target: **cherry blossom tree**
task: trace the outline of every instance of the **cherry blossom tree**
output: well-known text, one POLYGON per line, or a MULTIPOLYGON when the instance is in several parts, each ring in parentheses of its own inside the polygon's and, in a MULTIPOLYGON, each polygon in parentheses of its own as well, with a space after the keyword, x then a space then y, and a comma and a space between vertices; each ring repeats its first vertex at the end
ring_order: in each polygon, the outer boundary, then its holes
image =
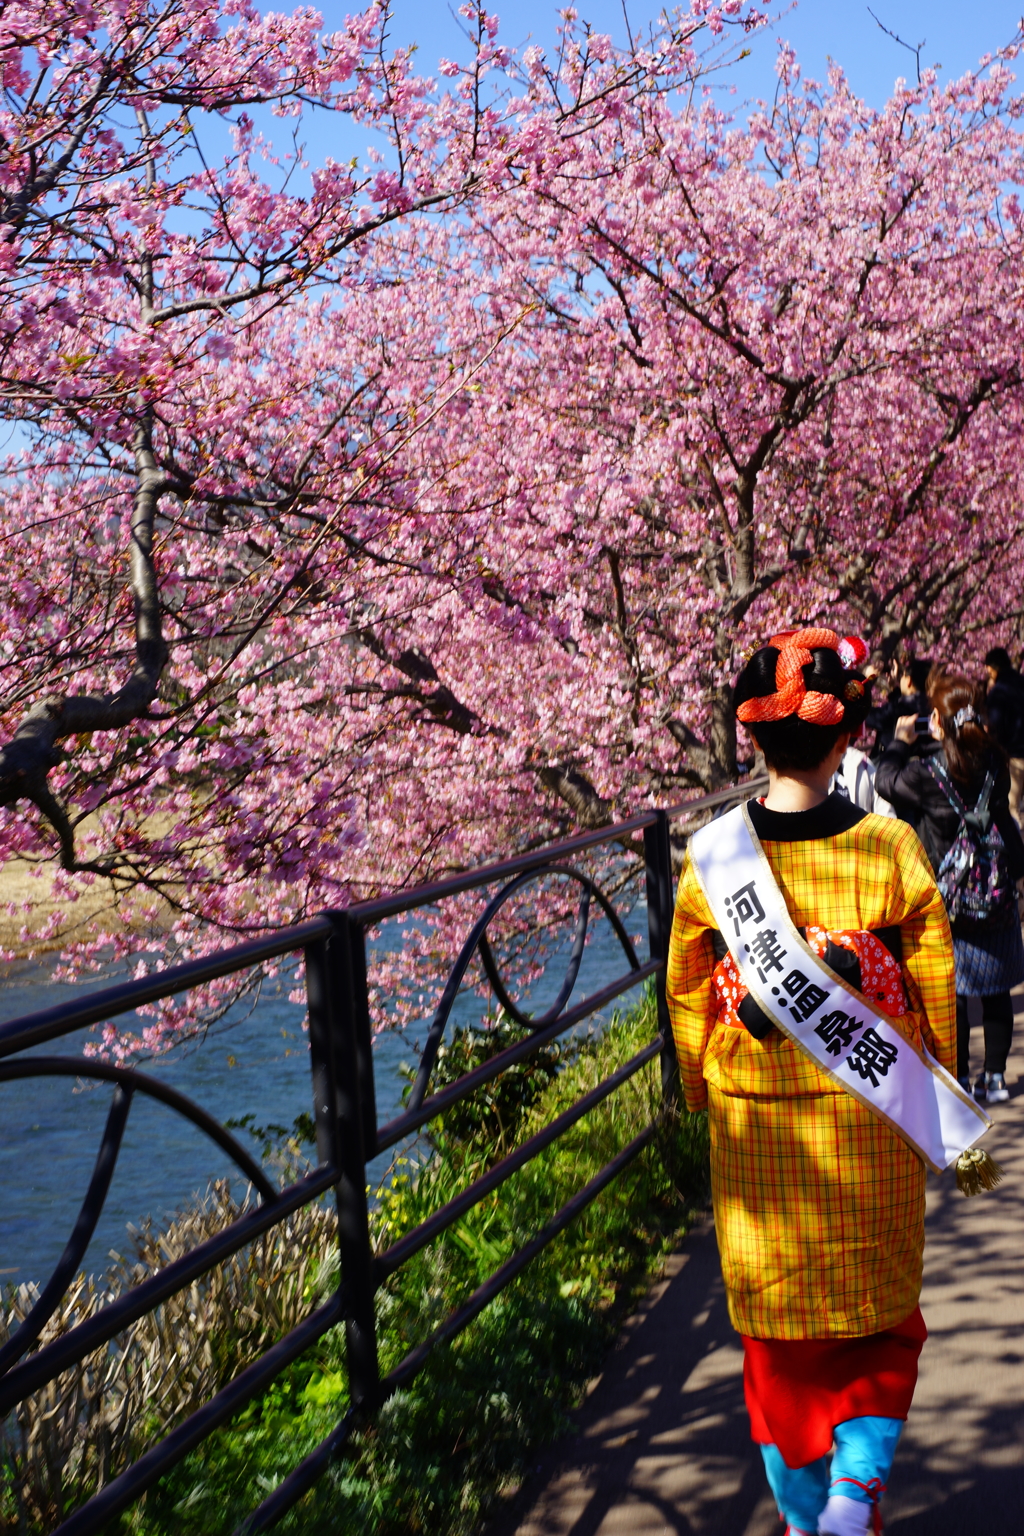
MULTIPOLYGON (((61 862, 56 891, 66 902, 42 938, 66 938, 74 900, 97 880, 134 900, 112 950, 190 951, 482 854, 544 820, 543 797, 518 765, 519 739, 486 723, 474 698, 440 673, 416 626, 454 628, 466 557, 459 530, 457 576, 450 561, 451 528, 425 512, 420 450, 530 314, 529 298, 483 334, 443 343, 439 312, 412 330, 396 284, 405 278, 400 230, 444 215, 458 232, 475 202, 494 210, 505 195, 571 161, 603 122, 700 74, 699 45, 759 19, 735 0, 705 5, 621 54, 567 13, 554 58, 530 49, 520 64, 498 43, 496 18, 466 5, 469 63, 441 63, 442 90, 413 74, 409 53, 386 53, 386 11, 377 5, 327 36, 314 12, 266 16, 241 0, 110 0, 94 5, 25 0, 0 17, 5 92, 2 108, 0 398, 24 445, 7 462, 1 511, 9 590, 3 608, 4 744, 0 751, 3 853, 61 862), (374 139, 369 170, 335 160, 308 166, 300 135, 307 113, 331 114, 374 139)), ((82 959, 111 951, 108 931, 70 946, 82 959)))
MULTIPOLYGON (((534 304, 510 345, 490 361, 475 397, 437 426, 463 515, 485 508, 495 535, 483 545, 475 617, 529 636, 533 652, 523 758, 585 825, 690 787, 716 788, 738 772, 729 686, 745 651, 774 629, 819 618, 866 635, 883 661, 902 643, 958 653, 967 637, 1019 635, 1021 339, 1020 107, 1010 70, 1017 42, 975 74, 941 89, 933 73, 874 113, 854 98, 838 70, 824 87, 802 85, 794 58, 781 56, 779 98, 740 127, 708 100, 687 111, 666 93, 606 123, 559 172, 532 182, 475 223, 472 260, 494 324, 534 304)), ((489 711, 475 693, 474 705, 489 722, 510 718, 506 696, 489 711)))
MULTIPOLYGON (((313 13, 267 17, 244 4, 111 2, 95 9, 49 3, 5 9, 2 399, 23 438, 4 476, 2 850, 61 864, 50 938, 81 964, 136 953, 191 954, 241 935, 733 780, 749 747, 733 730, 728 687, 744 652, 776 628, 818 619, 865 634, 883 660, 900 644, 952 650, 1021 634, 1015 571, 1020 558, 1021 134, 1010 47, 946 87, 927 73, 876 113, 854 98, 839 71, 818 87, 783 53, 776 101, 736 123, 700 85, 760 18, 734 1, 702 5, 624 53, 564 12, 556 50, 505 51, 493 16, 466 6, 467 61, 441 61, 439 89, 385 47, 386 13, 375 8, 326 37, 313 13), (329 113, 373 140, 378 163, 306 163, 300 132, 307 113, 329 113), (112 891, 122 928, 75 931, 75 901, 97 883, 112 891)), ((143 1045, 155 1049, 232 997, 234 985, 157 1012, 143 1045)), ((457 906, 409 941, 432 966, 460 944, 468 914, 457 906)), ((526 937, 561 907, 552 891, 509 913, 509 933, 526 937)), ((399 979, 381 965, 381 1020, 399 979)))

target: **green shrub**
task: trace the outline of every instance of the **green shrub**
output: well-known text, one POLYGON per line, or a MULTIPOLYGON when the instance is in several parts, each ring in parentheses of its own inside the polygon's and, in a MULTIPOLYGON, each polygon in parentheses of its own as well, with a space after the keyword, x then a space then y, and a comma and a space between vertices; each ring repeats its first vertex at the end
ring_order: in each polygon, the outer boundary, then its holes
MULTIPOLYGON (((366 1530, 380 1536, 419 1532, 448 1536, 468 1534, 519 1482, 538 1449, 559 1435, 619 1324, 707 1191, 707 1117, 680 1114, 665 1121, 652 1145, 459 1337, 434 1351, 414 1383, 385 1404, 374 1424, 279 1527, 290 1534, 366 1530)), ((391 1279, 377 1298, 382 1373, 388 1371, 660 1111, 660 1066, 654 1061, 391 1279)), ((348 1402, 342 1334, 336 1330, 229 1429, 215 1436, 163 1482, 131 1525, 142 1536, 188 1536, 229 1531, 336 1424, 348 1402)), ((649 995, 636 1011, 565 1053, 539 1085, 535 1075, 507 1094, 495 1115, 449 1117, 432 1128, 432 1154, 424 1164, 406 1163, 383 1193, 374 1218, 375 1237, 385 1247, 472 1181, 510 1142, 520 1143, 641 1049, 654 1030, 654 1005, 649 995)), ((454 1041, 439 1062, 442 1081, 469 1069, 509 1041, 497 1033, 482 1041, 467 1035, 454 1041)))
MULTIPOLYGON (((546 1044, 524 1060, 514 1064, 468 1097, 453 1105, 431 1124, 426 1135, 434 1148, 442 1138, 448 1152, 461 1147, 492 1148, 495 1159, 509 1150, 515 1143, 522 1118, 564 1068, 576 1058, 584 1042, 562 1038, 546 1044)), ((504 1015, 488 1028, 456 1027, 450 1039, 440 1043, 431 1073, 430 1088, 434 1094, 523 1039, 523 1031, 504 1015)), ((415 1076, 414 1068, 401 1068, 410 1085, 415 1076)))

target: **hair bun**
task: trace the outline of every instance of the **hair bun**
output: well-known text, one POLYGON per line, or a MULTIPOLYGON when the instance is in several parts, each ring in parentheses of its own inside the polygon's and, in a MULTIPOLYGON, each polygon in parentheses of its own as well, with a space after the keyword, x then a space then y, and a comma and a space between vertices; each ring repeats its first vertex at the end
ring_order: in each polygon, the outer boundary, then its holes
POLYGON ((749 697, 737 706, 736 715, 743 724, 780 720, 793 715, 806 722, 823 725, 837 725, 844 719, 844 703, 836 694, 807 687, 803 669, 815 665, 811 647, 837 651, 838 637, 834 631, 818 628, 806 628, 774 636, 768 646, 777 651, 774 692, 749 697))

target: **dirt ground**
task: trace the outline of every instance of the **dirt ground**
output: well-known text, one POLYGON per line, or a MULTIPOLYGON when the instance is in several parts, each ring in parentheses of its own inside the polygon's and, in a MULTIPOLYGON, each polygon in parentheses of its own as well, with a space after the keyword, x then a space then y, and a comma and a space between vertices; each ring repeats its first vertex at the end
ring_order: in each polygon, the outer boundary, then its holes
POLYGON ((0 867, 0 949, 17 958, 53 951, 69 940, 122 931, 126 915, 130 923, 142 925, 141 915, 135 916, 139 903, 117 906, 108 882, 99 877, 92 886, 82 888, 77 900, 70 902, 64 897, 55 900, 53 887, 56 865, 50 864, 37 866, 20 859, 10 859, 0 867), (48 927, 57 908, 65 913, 60 935, 49 936, 48 927), (25 902, 31 905, 31 911, 23 910, 25 902), (28 938, 21 936, 27 927, 28 938))

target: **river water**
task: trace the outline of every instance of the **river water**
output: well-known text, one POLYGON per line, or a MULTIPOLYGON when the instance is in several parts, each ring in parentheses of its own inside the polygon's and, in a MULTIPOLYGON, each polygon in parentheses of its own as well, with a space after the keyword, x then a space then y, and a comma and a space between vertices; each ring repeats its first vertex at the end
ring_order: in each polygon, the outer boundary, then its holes
MULTIPOLYGON (((0 1285, 45 1280, 66 1244, 88 1184, 110 1103, 111 1089, 108 1084, 80 1085, 72 1079, 32 1079, 0 1084, 0 1285)), ((294 983, 287 976, 267 984, 254 1010, 198 1045, 143 1064, 143 1070, 161 1077, 222 1121, 251 1114, 257 1124, 291 1126, 298 1114, 312 1108, 307 1040, 302 1027, 303 1008, 287 1000, 294 983)), ((212 1179, 237 1176, 232 1163, 197 1129, 161 1104, 136 1094, 106 1204, 82 1267, 99 1274, 107 1268, 111 1252, 125 1252, 126 1227, 149 1218, 160 1224, 205 1189, 212 1179)), ((0 972, 0 1015, 3 1022, 78 996, 84 988, 55 983, 47 962, 24 962, 0 972)), ((388 1121, 401 1108, 402 1063, 414 1064, 429 1020, 402 1031, 385 1031, 374 1041, 378 1123, 388 1121)), ((573 1005, 629 968, 606 919, 596 920, 572 998, 573 1005)), ((522 1002, 534 1010, 545 1007, 563 976, 566 947, 552 953, 546 973, 522 1002)), ((456 1023, 479 1023, 485 1005, 475 991, 464 987, 452 1013, 456 1023)), ((647 959, 646 912, 641 904, 625 917, 642 964, 647 959)), ((89 1030, 40 1046, 40 1054, 79 1055, 89 1030)), ((385 1177, 392 1153, 369 1168, 371 1184, 385 1177)), ((234 1133, 259 1158, 245 1132, 234 1133)), ((111 985, 109 975, 96 985, 111 985)))

